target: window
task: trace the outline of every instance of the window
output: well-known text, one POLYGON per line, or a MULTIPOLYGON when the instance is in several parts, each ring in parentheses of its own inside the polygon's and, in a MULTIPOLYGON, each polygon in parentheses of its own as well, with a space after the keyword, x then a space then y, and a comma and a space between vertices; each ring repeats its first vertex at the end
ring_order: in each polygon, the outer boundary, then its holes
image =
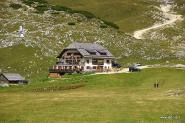
POLYGON ((87 52, 91 55, 96 55, 96 52, 98 51, 92 50, 87 50, 87 52))
POLYGON ((107 55, 106 52, 100 52, 100 55, 107 55))
POLYGON ((92 62, 93 65, 103 65, 104 64, 104 60, 102 59, 93 59, 92 62))
POLYGON ((87 66, 86 69, 90 69, 90 66, 87 66))
POLYGON ((68 56, 72 54, 73 53, 67 53, 68 56))
POLYGON ((92 55, 96 55, 96 52, 89 52, 91 56, 92 55))
POLYGON ((96 66, 93 66, 93 69, 96 69, 96 66))
POLYGON ((107 62, 108 65, 110 62, 110 60, 105 61, 107 62))
POLYGON ((74 53, 74 55, 82 55, 79 53, 74 53))
POLYGON ((89 60, 87 60, 86 61, 89 65, 89 60))

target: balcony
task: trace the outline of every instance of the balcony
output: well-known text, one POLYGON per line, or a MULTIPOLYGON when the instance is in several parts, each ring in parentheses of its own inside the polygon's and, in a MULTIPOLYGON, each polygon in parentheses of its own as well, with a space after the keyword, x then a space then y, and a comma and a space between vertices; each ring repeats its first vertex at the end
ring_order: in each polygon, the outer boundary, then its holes
POLYGON ((104 60, 94 59, 92 61, 93 66, 94 65, 104 65, 104 60))
POLYGON ((78 72, 82 71, 82 69, 76 66, 52 66, 54 67, 50 67, 49 70, 50 73, 61 73, 59 74, 65 73, 69 73, 78 72))
POLYGON ((56 61, 56 65, 61 66, 76 66, 81 64, 81 62, 79 61, 67 60, 64 62, 59 62, 61 61, 57 62, 56 61))

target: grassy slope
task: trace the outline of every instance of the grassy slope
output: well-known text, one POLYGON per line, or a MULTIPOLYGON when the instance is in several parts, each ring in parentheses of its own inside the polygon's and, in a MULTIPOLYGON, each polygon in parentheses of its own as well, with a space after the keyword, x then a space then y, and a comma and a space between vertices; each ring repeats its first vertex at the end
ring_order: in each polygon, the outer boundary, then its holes
POLYGON ((185 39, 185 18, 184 20, 185 14, 185 7, 184 0, 174 0, 174 10, 177 14, 182 15, 183 20, 176 22, 175 25, 166 26, 166 27, 157 30, 153 30, 145 34, 147 39, 156 40, 160 41, 161 42, 166 42, 170 43, 172 49, 176 50, 178 51, 174 54, 177 56, 182 58, 184 56, 185 52, 185 45, 184 47, 185 39))
MULTIPOLYGON (((9 7, 3 2, 1 2, 0 15, 0 31, 3 33, 0 33, 0 46, 5 48, 0 48, 0 56, 1 54, 0 68, 4 71, 21 73, 27 77, 34 78, 38 75, 39 77, 42 74, 47 75, 47 69, 50 65, 54 63, 55 58, 62 49, 70 43, 74 41, 87 42, 97 42, 101 44, 110 50, 115 56, 119 62, 125 66, 128 66, 133 63, 139 62, 143 64, 154 64, 158 63, 162 64, 168 61, 171 63, 184 63, 184 57, 178 59, 175 55, 180 48, 174 48, 174 46, 181 46, 183 40, 180 42, 172 42, 173 39, 164 41, 158 40, 136 40, 132 37, 124 33, 114 29, 110 27, 104 28, 100 28, 101 21, 96 19, 88 19, 83 16, 79 14, 71 14, 64 12, 57 14, 52 14, 48 12, 44 14, 37 14, 32 11, 24 6, 20 10, 16 10, 9 7), (18 37, 17 31, 20 25, 23 25, 26 30, 26 33, 24 39, 18 37), (72 26, 67 24, 71 22, 76 24, 72 26), (31 57, 27 57, 30 52, 31 50, 31 57), (33 61, 34 65, 33 66, 31 61, 33 61), (21 61, 25 58, 24 62, 21 61), (17 56, 16 51, 18 54, 17 56), (35 57, 33 55, 34 53, 35 57)), ((121 7, 120 6, 120 11, 124 13, 124 17, 134 21, 138 19, 132 19, 134 17, 138 17, 127 14, 126 9, 133 8, 133 6, 137 6, 134 8, 142 10, 134 10, 128 13, 134 13, 138 11, 142 13, 144 7, 136 7, 147 4, 146 9, 151 10, 148 8, 152 3, 141 1, 131 1, 134 3, 131 3, 127 0, 120 4, 121 1, 117 1, 113 3, 110 1, 105 2, 101 1, 97 5, 97 2, 89 1, 89 4, 84 5, 80 2, 86 3, 88 1, 78 1, 74 2, 63 1, 64 5, 73 4, 73 6, 78 5, 78 2, 80 3, 81 7, 92 4, 92 8, 97 6, 97 8, 107 7, 108 8, 103 10, 111 10, 110 4, 122 5, 126 7, 121 7), (125 6, 129 4, 129 8, 125 6)), ((55 3, 61 3, 58 1, 52 1, 55 3)), ((133 28, 137 25, 132 24, 133 28)), ((118 10, 113 9, 116 13, 118 10)), ((124 25, 128 25, 131 23, 127 23, 124 25)), ((144 19, 139 19, 139 20, 146 20, 144 19)))
POLYGON ((128 123, 151 122, 155 123, 164 122, 177 122, 177 120, 172 120, 168 119, 164 120, 160 119, 161 116, 167 116, 171 115, 176 116, 176 115, 181 117, 178 122, 185 122, 184 101, 184 91, 178 96, 174 96, 173 92, 179 88, 184 89, 185 86, 184 81, 185 81, 184 77, 185 71, 183 70, 169 69, 163 68, 161 69, 148 69, 144 70, 140 73, 126 74, 102 75, 91 76, 73 75, 71 76, 67 75, 63 77, 66 79, 52 80, 45 80, 44 84, 40 82, 23 87, 0 88, 1 97, 0 98, 0 122, 11 123, 23 123, 30 122, 34 123, 39 122, 44 123, 48 123, 52 122, 59 123, 63 122, 68 123, 105 123, 109 122, 113 123, 117 123, 130 122, 128 123), (33 88, 43 88, 53 86, 64 86, 72 83, 82 83, 86 86, 73 90, 51 92, 33 92, 33 88), (160 81, 160 89, 153 89, 153 82, 160 81), (172 90, 171 96, 164 95, 170 90, 172 90))
POLYGON ((103 1, 105 0, 75 0, 77 1, 69 0, 49 0, 47 1, 51 4, 62 5, 70 7, 74 9, 81 10, 86 10, 95 14, 96 16, 101 18, 107 20, 111 21, 119 25, 121 31, 127 32, 131 32, 148 26, 153 24, 156 20, 151 17, 154 15, 148 14, 145 13, 149 13, 154 10, 157 11, 156 9, 151 6, 156 5, 160 4, 159 3, 152 0, 148 1, 148 0, 118 0, 114 1, 110 0, 103 1))
POLYGON ((48 72, 48 66, 51 66, 54 62, 54 58, 50 57, 43 56, 38 47, 33 48, 31 47, 26 47, 23 45, 14 45, 16 46, 5 48, 0 48, 0 55, 3 57, 0 57, 1 65, 0 63, 0 68, 4 68, 1 70, 4 72, 15 72, 19 71, 20 74, 24 75, 27 79, 34 76, 34 80, 35 79, 38 77, 46 76, 48 72))

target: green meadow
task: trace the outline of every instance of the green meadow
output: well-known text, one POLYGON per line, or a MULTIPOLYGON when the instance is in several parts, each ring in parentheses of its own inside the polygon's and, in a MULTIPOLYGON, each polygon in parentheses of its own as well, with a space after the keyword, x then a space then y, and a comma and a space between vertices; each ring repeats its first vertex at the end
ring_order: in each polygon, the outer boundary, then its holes
POLYGON ((185 112, 184 108, 185 106, 184 100, 185 92, 185 70, 180 69, 160 68, 151 68, 149 69, 145 69, 138 73, 128 73, 104 75, 78 74, 70 75, 66 75, 59 79, 42 78, 42 80, 32 82, 26 86, 12 86, 8 88, 0 88, 0 122, 3 123, 72 123, 185 123, 185 112), (159 82, 159 88, 154 88, 154 83, 159 82))
POLYGON ((71 0, 47 0, 50 4, 55 5, 60 5, 69 7, 76 10, 85 10, 92 13, 97 16, 97 17, 114 23, 118 25, 119 26, 121 31, 128 32, 132 32, 138 29, 140 29, 148 26, 153 25, 153 23, 157 21, 156 19, 152 18, 152 16, 151 12, 154 11, 158 12, 158 10, 154 7, 152 6, 156 5, 158 6, 159 4, 160 3, 153 0, 113 0, 115 1, 109 0, 83 0, 75 0, 77 1, 71 0))

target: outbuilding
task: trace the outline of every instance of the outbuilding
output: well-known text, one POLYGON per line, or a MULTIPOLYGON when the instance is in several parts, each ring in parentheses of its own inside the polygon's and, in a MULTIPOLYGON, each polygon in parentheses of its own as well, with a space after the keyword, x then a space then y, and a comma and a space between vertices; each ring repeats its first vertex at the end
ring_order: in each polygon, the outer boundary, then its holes
POLYGON ((29 81, 25 80, 26 79, 19 74, 17 73, 0 73, 0 84, 27 84, 28 82, 29 81))

